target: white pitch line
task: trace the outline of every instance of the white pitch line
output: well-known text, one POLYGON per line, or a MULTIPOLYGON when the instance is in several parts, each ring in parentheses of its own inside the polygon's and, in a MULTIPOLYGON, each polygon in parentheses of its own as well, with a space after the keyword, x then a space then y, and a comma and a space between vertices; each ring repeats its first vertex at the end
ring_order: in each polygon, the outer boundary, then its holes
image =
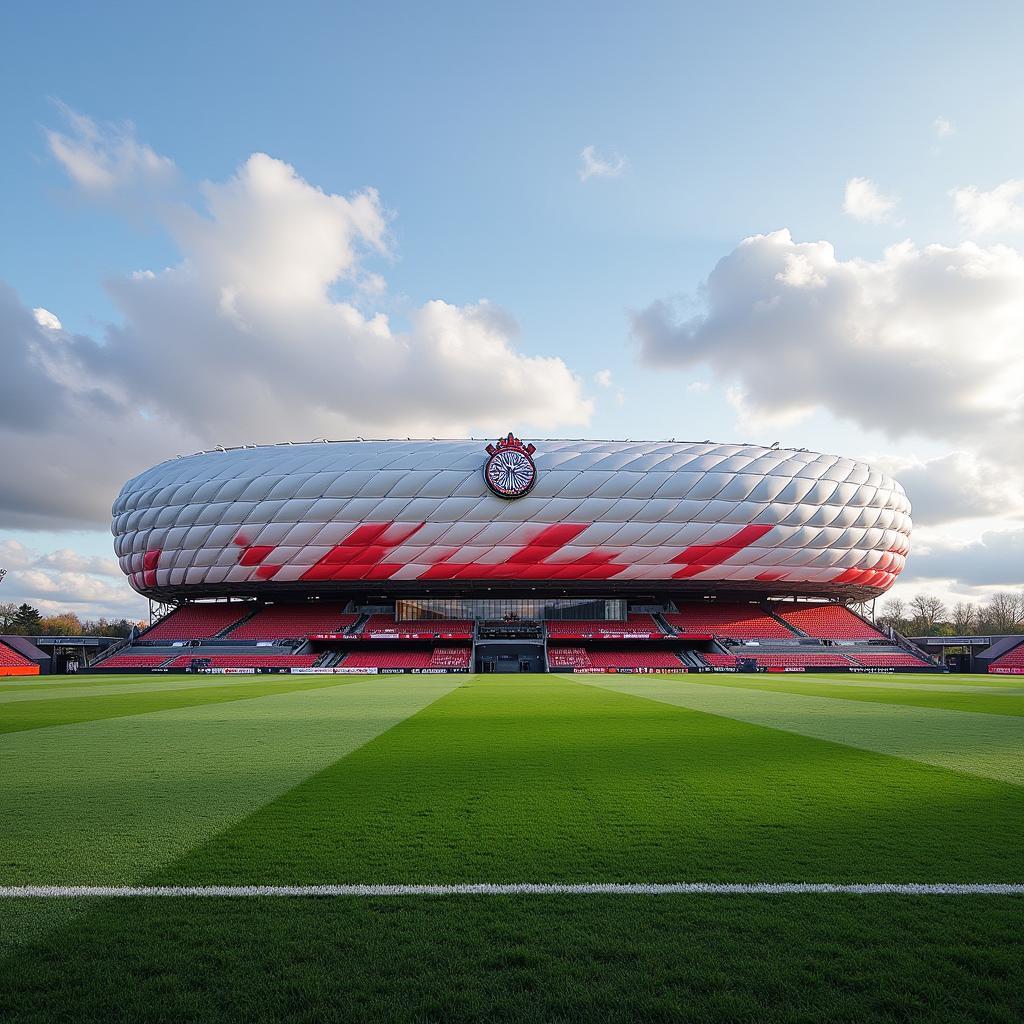
POLYGON ((0 887, 0 899, 21 898, 65 899, 87 897, 356 897, 555 895, 794 895, 812 894, 965 896, 970 895, 1024 895, 1024 883, 779 883, 506 883, 284 885, 111 886, 57 886, 35 885, 0 887))

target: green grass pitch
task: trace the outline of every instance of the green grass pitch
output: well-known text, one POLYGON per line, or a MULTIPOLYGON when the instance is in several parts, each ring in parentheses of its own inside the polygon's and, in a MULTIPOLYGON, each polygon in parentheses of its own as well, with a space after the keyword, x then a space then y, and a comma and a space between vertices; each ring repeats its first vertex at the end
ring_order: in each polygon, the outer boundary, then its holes
MULTIPOLYGON (((36 682, 0 679, 0 886, 536 882, 1024 882, 1024 680, 1011 677, 802 675, 261 677, 99 676, 36 682)), ((1024 1013, 1024 896, 766 895, 628 895, 0 899, 0 1020, 5 1021, 751 1021, 1019 1021, 1024 1013)))

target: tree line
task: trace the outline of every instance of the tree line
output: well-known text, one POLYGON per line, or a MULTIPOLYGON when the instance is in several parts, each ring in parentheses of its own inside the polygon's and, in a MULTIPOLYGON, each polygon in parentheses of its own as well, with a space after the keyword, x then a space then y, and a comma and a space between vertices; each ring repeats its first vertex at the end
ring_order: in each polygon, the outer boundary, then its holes
POLYGON ((31 636, 61 635, 66 636, 91 636, 128 637, 133 628, 145 628, 146 623, 126 619, 110 620, 102 617, 94 620, 79 618, 74 612, 64 612, 48 616, 43 615, 38 609, 28 604, 0 603, 0 634, 31 636))
POLYGON ((916 636, 950 636, 1024 633, 1024 591, 996 593, 980 604, 961 600, 949 606, 938 597, 920 592, 907 601, 893 597, 884 602, 875 622, 890 626, 903 635, 916 636))

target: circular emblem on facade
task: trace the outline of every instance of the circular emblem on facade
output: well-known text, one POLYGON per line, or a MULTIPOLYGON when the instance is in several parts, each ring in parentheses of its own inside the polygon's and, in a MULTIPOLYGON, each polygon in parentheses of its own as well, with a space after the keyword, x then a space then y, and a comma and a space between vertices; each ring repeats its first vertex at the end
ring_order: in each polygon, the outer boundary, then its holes
POLYGON ((507 437, 499 440, 496 445, 488 445, 486 450, 489 456, 484 466, 484 478, 489 489, 497 496, 504 499, 514 499, 526 495, 533 487, 537 478, 537 471, 532 456, 536 449, 533 444, 525 445, 510 432, 507 437))

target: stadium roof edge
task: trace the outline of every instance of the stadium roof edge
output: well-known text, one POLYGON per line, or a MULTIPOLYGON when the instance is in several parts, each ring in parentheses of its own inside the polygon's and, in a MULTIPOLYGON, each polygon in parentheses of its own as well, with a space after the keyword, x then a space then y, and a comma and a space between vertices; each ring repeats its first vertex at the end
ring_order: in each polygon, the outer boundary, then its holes
MULTIPOLYGON (((264 448, 297 446, 311 444, 341 444, 423 442, 487 442, 491 437, 432 437, 342 438, 336 439, 316 438, 305 441, 286 441, 225 446, 218 445, 211 449, 176 455, 174 459, 188 458, 194 456, 264 448)), ((744 447, 822 455, 827 454, 802 447, 798 448, 782 446, 776 442, 770 445, 754 442, 719 442, 708 439, 703 440, 670 438, 656 439, 639 438, 635 439, 609 438, 599 438, 535 437, 531 435, 531 440, 539 442, 583 442, 603 444, 719 444, 734 447, 744 447)))

